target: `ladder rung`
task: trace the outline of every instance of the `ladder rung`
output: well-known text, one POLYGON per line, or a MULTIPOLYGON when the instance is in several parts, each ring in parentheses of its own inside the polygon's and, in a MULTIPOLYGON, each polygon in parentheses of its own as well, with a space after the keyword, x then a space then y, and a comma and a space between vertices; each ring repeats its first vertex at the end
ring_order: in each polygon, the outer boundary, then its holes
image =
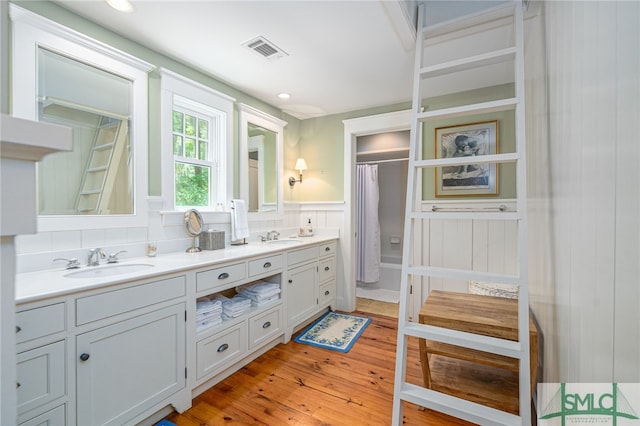
POLYGON ((410 402, 414 404, 445 413, 477 424, 488 425, 522 425, 522 418, 518 416, 456 397, 408 383, 404 382, 399 393, 400 399, 410 402))
POLYGON ((435 119, 452 118, 477 114, 497 112, 515 109, 518 103, 518 98, 508 98, 499 100, 475 104, 454 107, 424 112, 416 114, 419 121, 425 121, 435 119))
POLYGON ((107 143, 99 145, 94 147, 93 150, 96 151, 104 150, 112 148, 114 145, 113 141, 109 143, 107 143))
POLYGON ((523 286, 524 279, 516 275, 501 274, 477 271, 447 268, 427 266, 408 266, 407 273, 412 275, 425 276, 437 278, 453 279, 467 281, 471 280, 485 282, 489 282, 501 284, 506 284, 518 286, 523 286))
POLYGON ((86 172, 91 173, 99 172, 107 170, 107 166, 98 166, 100 167, 95 167, 87 169, 86 172))
POLYGON ((99 194, 101 193, 101 190, 85 190, 87 191, 83 191, 78 195, 85 196, 99 194))
POLYGON ((508 48, 466 58, 464 58, 436 65, 422 68, 420 72, 422 78, 431 78, 447 74, 454 73, 496 64, 515 59, 516 49, 515 47, 508 48))
POLYGON ((419 168, 452 166, 476 164, 516 162, 520 157, 519 153, 506 153, 502 154, 496 154, 460 157, 456 157, 414 161, 413 166, 419 168))
POLYGON ((522 215, 517 212, 477 212, 445 211, 440 212, 436 211, 430 211, 426 212, 411 212, 411 219, 435 219, 446 220, 450 219, 461 220, 510 220, 514 221, 522 219, 522 215))
POLYGON ((422 37, 434 38, 453 33, 459 31, 463 31, 475 26, 492 22, 500 21, 501 19, 513 16, 514 12, 514 5, 507 3, 507 5, 502 5, 479 12, 473 15, 469 14, 461 18, 457 18, 422 28, 422 37))
POLYGON ((398 331, 408 335, 425 339, 482 351, 517 359, 523 358, 522 346, 519 342, 450 329, 446 328, 412 322, 408 322, 398 331))

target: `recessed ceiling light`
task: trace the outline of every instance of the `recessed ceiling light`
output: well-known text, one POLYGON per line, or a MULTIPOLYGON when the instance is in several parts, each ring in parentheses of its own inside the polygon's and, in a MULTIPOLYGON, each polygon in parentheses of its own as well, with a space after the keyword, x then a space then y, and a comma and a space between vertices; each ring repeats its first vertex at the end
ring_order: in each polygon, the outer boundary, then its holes
POLYGON ((276 96, 281 99, 290 99, 291 97, 292 96, 288 93, 286 93, 282 92, 284 93, 280 93, 276 96))
POLYGON ((107 4, 114 9, 118 11, 126 13, 130 13, 133 12, 133 6, 129 0, 106 0, 107 4))

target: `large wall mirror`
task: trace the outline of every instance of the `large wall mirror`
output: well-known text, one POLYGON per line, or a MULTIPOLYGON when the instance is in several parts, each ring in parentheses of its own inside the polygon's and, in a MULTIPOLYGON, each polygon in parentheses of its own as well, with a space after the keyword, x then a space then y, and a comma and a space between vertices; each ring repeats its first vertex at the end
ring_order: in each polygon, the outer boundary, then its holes
POLYGON ((283 130, 286 122, 243 104, 239 104, 240 147, 239 151, 240 165, 240 190, 241 198, 245 200, 247 205, 249 216, 263 219, 279 217, 283 214, 282 194, 283 170, 282 162, 283 150, 283 130))
POLYGON ((13 112, 15 116, 67 126, 73 128, 73 151, 46 156, 38 165, 38 207, 40 231, 145 226, 147 222, 146 198, 147 194, 147 74, 152 66, 11 4, 10 12, 13 23, 13 112))

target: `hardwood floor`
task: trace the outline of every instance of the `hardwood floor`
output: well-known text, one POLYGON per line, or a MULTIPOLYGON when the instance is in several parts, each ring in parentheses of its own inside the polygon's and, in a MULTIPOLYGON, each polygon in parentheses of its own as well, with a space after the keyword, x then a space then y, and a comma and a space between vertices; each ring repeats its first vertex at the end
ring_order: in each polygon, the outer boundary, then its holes
MULTIPOLYGON (((391 425, 397 319, 369 313, 355 312, 370 317, 372 321, 348 354, 296 343, 292 341, 285 345, 279 345, 196 398, 191 409, 182 414, 173 413, 166 419, 180 426, 235 425, 377 425, 391 425)), ((406 403, 404 407, 404 425, 468 425, 469 423, 428 410, 420 411, 417 406, 406 403)), ((410 341, 410 354, 407 371, 407 381, 422 383, 417 341, 410 341)))

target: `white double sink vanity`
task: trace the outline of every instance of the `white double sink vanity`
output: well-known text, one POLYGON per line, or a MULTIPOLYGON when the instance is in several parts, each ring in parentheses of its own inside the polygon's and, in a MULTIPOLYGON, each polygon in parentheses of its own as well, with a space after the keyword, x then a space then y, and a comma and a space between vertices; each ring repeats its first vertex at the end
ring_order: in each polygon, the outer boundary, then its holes
POLYGON ((336 237, 315 237, 233 246, 219 250, 196 253, 172 253, 150 258, 127 259, 115 264, 73 269, 18 274, 16 281, 16 320, 18 420, 20 425, 76 425, 133 424, 160 417, 174 408, 181 412, 189 408, 193 398, 279 343, 288 343, 293 332, 336 303, 336 237), (231 297, 237 287, 261 280, 278 283, 281 289, 280 298, 261 306, 253 306, 243 314, 206 329, 196 329, 196 299, 219 294, 231 297))

